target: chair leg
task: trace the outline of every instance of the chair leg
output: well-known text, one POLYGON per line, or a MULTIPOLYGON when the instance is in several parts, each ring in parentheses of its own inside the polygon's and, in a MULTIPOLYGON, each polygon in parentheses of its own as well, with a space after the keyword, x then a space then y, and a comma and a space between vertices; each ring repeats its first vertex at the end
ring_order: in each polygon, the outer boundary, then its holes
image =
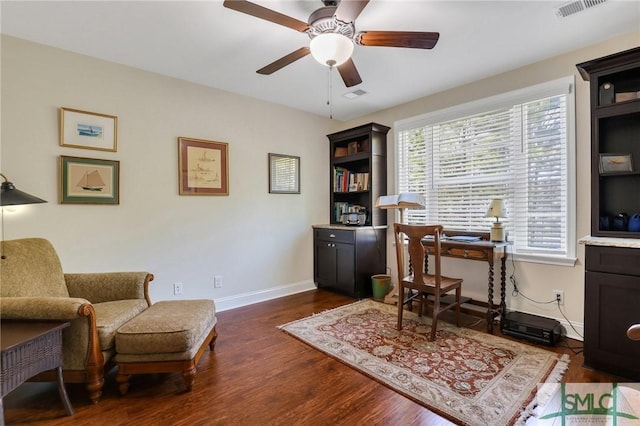
POLYGON ((432 323, 431 336, 430 340, 435 341, 436 332, 437 326, 437 321, 440 311, 440 295, 435 293, 434 297, 433 312, 432 318, 433 316, 432 323))
POLYGON ((399 332, 402 328, 402 324, 404 305, 405 291, 404 289, 400 284, 398 292, 399 297, 398 304, 398 316, 397 329, 399 332))
POLYGON ((461 287, 456 288, 456 326, 460 328, 460 321, 461 301, 461 287))

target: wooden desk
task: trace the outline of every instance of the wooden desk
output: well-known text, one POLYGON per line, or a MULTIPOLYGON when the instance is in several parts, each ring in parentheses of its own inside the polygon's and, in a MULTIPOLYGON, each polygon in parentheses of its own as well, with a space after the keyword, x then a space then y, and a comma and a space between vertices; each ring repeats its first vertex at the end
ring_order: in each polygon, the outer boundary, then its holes
MULTIPOLYGON (((495 317, 504 314, 506 309, 506 263, 508 242, 494 242, 489 240, 489 233, 477 233, 446 231, 445 229, 444 233, 447 237, 460 236, 480 236, 482 240, 473 242, 457 241, 447 238, 441 239, 441 256, 462 259, 487 262, 489 266, 488 277, 487 324, 487 329, 491 334, 493 331, 493 321, 495 317), (494 265, 498 260, 501 266, 500 275, 500 304, 495 306, 493 302, 494 284, 494 265)), ((432 250, 433 240, 428 240, 424 239, 423 244, 431 254, 432 250)), ((425 258, 425 270, 428 270, 428 260, 425 258)))
POLYGON ((62 346, 62 330, 69 325, 68 321, 64 323, 54 322, 37 322, 4 320, 0 324, 1 342, 0 401, 0 425, 4 425, 4 415, 2 401, 4 396, 35 375, 47 370, 57 369, 57 376, 58 390, 67 415, 73 415, 73 409, 69 401, 62 378, 62 365, 63 361, 62 346))

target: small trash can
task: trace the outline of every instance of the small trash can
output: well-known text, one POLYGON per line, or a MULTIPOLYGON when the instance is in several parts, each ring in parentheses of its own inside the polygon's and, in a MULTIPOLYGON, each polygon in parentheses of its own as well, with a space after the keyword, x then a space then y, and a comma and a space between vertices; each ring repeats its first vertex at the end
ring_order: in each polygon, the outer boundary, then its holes
POLYGON ((391 276, 384 274, 378 274, 371 277, 372 281, 373 299, 381 301, 388 294, 391 289, 391 276))

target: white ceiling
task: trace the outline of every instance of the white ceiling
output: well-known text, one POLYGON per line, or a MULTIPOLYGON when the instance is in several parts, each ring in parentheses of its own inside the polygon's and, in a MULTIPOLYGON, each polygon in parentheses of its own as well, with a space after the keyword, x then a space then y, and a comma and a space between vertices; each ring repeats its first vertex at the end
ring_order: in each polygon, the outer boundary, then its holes
MULTIPOLYGON (((256 70, 310 42, 308 36, 285 27, 225 8, 221 1, 3 1, 1 5, 1 32, 13 36, 276 103, 324 116, 329 116, 329 71, 309 55, 268 76, 256 74, 256 70)), ((332 79, 332 110, 334 119, 348 120, 602 41, 640 29, 640 0, 612 0, 565 18, 556 17, 555 8, 568 1, 440 1, 372 0, 356 20, 356 30, 436 31, 440 33, 440 40, 433 50, 356 46, 352 57, 364 82, 348 90, 334 69, 332 79), (348 100, 343 94, 358 89, 366 91, 366 95, 348 100)), ((254 0, 254 2, 306 22, 309 14, 324 4, 319 0, 254 0)))

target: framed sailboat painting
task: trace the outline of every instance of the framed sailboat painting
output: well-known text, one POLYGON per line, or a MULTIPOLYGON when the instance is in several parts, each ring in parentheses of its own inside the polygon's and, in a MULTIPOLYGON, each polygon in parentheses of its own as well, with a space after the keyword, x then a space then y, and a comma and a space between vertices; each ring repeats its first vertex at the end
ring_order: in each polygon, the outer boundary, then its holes
POLYGON ((119 204, 119 161, 65 156, 60 156, 60 204, 119 204))

